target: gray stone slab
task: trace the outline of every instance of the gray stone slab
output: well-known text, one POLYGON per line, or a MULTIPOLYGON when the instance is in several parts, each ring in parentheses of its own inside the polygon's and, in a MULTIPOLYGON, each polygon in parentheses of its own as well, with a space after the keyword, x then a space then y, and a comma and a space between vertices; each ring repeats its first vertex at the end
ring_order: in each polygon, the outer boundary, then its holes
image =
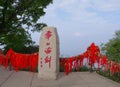
POLYGON ((120 87, 120 84, 111 80, 110 80, 95 73, 83 72, 75 72, 77 73, 73 72, 75 73, 71 73, 67 76, 65 76, 58 80, 61 86, 62 87, 120 87))
MULTIPOLYGON (((76 73, 71 73, 67 76, 64 76, 59 79, 58 80, 60 84, 62 87, 67 87, 65 86, 69 87, 67 86, 71 87, 76 86, 77 87, 78 86, 79 87, 81 84, 83 87, 87 87, 86 82, 82 81, 84 80, 76 75, 78 75, 78 73, 74 74, 76 73)), ((80 74, 80 73, 79 72, 79 74, 80 74)))
POLYGON ((0 87, 9 77, 10 79, 11 74, 12 76, 13 71, 10 71, 4 68, 5 67, 0 67, 0 87))
POLYGON ((64 86, 60 86, 63 87, 90 87, 87 85, 62 85, 64 86))
POLYGON ((20 72, 15 72, 2 86, 0 87, 30 87, 32 78, 33 77, 33 73, 32 72, 28 72, 18 71, 20 72))
POLYGON ((4 78, 3 79, 8 77, 9 75, 13 73, 13 71, 10 71, 6 69, 2 69, 4 70, 0 70, 0 78, 4 78))
POLYGON ((83 72, 83 73, 76 75, 82 78, 85 83, 86 81, 86 84, 90 87, 120 87, 120 84, 111 80, 99 75, 100 74, 95 73, 83 72))
POLYGON ((74 72, 70 73, 67 77, 64 72, 59 74, 59 78, 56 80, 42 80, 37 77, 37 73, 27 72, 21 71, 17 71, 19 72, 5 70, 3 67, 1 70, 0 68, 0 83, 2 83, 2 85, 0 87, 120 87, 120 84, 97 74, 97 73, 81 72, 74 72))
POLYGON ((105 83, 102 84, 98 83, 94 84, 93 82, 93 84, 89 84, 88 83, 89 87, 120 87, 120 85, 110 84, 112 85, 105 83))
POLYGON ((32 82, 32 86, 30 87, 60 87, 58 80, 42 80, 36 76, 38 75, 36 74, 34 74, 34 77, 32 82))

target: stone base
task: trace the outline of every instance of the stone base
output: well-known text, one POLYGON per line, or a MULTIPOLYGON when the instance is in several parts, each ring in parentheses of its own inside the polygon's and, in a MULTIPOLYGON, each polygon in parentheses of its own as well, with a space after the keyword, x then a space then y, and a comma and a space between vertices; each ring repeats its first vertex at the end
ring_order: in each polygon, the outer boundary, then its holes
POLYGON ((52 73, 48 72, 50 73, 40 73, 38 74, 38 78, 44 80, 57 80, 58 78, 58 73, 52 73))

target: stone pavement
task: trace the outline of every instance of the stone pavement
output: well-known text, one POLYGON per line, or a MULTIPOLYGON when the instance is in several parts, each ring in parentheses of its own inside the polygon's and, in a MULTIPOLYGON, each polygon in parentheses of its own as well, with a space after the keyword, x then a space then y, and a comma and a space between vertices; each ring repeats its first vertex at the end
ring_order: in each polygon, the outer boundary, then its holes
POLYGON ((101 76, 95 73, 83 72, 74 72, 70 73, 67 77, 64 72, 59 74, 59 78, 56 80, 41 80, 37 78, 37 73, 28 72, 22 71, 14 72, 16 71, 11 71, 7 70, 2 67, 0 67, 0 87, 120 87, 120 84, 108 79, 101 76))

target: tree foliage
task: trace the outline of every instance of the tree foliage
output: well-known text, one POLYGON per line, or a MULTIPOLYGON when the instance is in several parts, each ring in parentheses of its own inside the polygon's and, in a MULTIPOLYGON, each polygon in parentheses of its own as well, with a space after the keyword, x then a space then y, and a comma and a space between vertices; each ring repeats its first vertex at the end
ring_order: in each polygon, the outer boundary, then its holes
POLYGON ((104 52, 108 58, 109 58, 113 61, 120 62, 120 30, 116 31, 115 34, 114 38, 111 39, 111 41, 110 39, 108 43, 102 45, 102 52, 104 52))
POLYGON ((30 54, 33 53, 37 53, 39 50, 39 46, 37 45, 33 45, 35 46, 31 46, 25 47, 23 52, 21 53, 26 53, 30 54))
POLYGON ((7 49, 11 47, 17 51, 18 49, 19 51, 23 48, 21 47, 28 46, 34 44, 32 40, 31 41, 31 36, 29 32, 31 28, 31 31, 38 31, 38 32, 45 26, 47 25, 44 23, 39 23, 38 20, 39 19, 45 14, 44 10, 51 2, 52 4, 52 0, 0 0, 0 45, 6 46, 5 47, 5 49, 7 49))

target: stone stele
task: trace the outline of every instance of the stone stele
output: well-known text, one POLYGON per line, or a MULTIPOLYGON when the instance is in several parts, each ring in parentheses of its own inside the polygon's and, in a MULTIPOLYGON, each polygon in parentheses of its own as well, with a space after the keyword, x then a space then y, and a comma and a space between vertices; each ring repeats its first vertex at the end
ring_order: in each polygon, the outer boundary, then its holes
POLYGON ((38 69, 38 78, 45 80, 56 80, 58 76, 59 70, 59 40, 56 28, 54 27, 44 27, 42 30, 41 36, 40 38, 39 53, 38 69))

